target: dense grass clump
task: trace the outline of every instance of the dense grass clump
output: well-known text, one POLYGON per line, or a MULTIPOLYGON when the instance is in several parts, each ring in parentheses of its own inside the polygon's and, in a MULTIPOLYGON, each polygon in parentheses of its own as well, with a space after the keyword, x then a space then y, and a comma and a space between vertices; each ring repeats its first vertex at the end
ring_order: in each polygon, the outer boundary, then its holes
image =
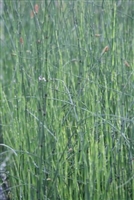
POLYGON ((6 166, 5 173, 8 179, 8 189, 4 189, 10 199, 43 200, 130 200, 134 199, 134 111, 134 32, 133 1, 33 1, 12 1, 4 0, 1 15, 1 42, 0 77, 1 81, 0 90, 0 111, 1 141, 1 155, 4 150, 6 154, 6 166))

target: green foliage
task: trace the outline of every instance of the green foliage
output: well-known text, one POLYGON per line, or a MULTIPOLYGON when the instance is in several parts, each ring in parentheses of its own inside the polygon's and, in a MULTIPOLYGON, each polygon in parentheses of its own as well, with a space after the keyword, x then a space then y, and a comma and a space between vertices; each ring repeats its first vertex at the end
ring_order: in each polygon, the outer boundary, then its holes
POLYGON ((133 1, 119 1, 116 5, 116 1, 40 1, 36 2, 31 0, 27 1, 11 1, 5 0, 1 19, 4 35, 1 41, 1 73, 0 77, 2 84, 0 90, 0 105, 1 107, 0 116, 3 138, 6 150, 12 153, 7 165, 10 190, 10 198, 16 200, 20 199, 35 200, 102 200, 106 199, 111 200, 130 200, 134 199, 134 138, 133 134, 134 130, 134 71, 133 67, 134 61, 133 14, 133 1))

